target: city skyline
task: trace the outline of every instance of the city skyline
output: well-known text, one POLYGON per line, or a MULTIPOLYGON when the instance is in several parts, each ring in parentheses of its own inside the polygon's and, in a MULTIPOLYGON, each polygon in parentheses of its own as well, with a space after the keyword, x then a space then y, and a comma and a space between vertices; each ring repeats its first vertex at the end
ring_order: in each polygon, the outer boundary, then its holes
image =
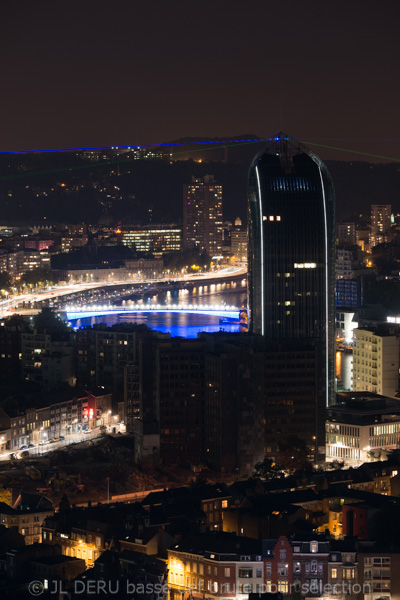
MULTIPOLYGON (((370 0, 362 5, 340 2, 332 6, 317 5, 311 0, 300 5, 292 0, 284 6, 256 2, 249 8, 237 1, 214 3, 206 1, 201 12, 180 0, 146 5, 122 1, 118 11, 111 11, 107 2, 86 3, 77 10, 73 2, 68 12, 45 2, 25 7, 21 14, 11 4, 5 8, 3 40, 3 76, 8 91, 1 99, 2 113, 8 116, 4 123, 0 150, 18 150, 159 143, 190 136, 224 137, 249 132, 266 138, 271 130, 288 129, 299 139, 370 139, 369 148, 365 150, 365 142, 347 142, 346 149, 398 158, 400 133, 396 124, 399 87, 395 77, 398 46, 396 27, 398 6, 391 1, 379 8, 370 0), (256 93, 248 93, 250 81, 254 82, 256 93)), ((324 160, 333 157, 334 150, 320 152, 324 160)))

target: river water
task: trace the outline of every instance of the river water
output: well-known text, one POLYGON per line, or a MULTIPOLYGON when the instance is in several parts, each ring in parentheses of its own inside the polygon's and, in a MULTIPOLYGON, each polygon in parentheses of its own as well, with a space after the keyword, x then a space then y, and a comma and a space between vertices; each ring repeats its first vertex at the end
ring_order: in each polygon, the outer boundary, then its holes
MULTIPOLYGON (((74 327, 81 327, 98 323, 105 323, 110 326, 117 323, 144 323, 150 328, 165 333, 169 332, 174 337, 196 338, 199 331, 214 332, 222 330, 229 332, 247 331, 240 324, 220 323, 220 316, 179 313, 158 313, 154 311, 147 313, 111 315, 83 318, 73 322, 74 327)), ((121 301, 123 306, 129 307, 130 300, 136 304, 143 306, 161 305, 214 306, 219 306, 240 308, 247 305, 247 291, 246 282, 243 280, 238 282, 232 282, 195 286, 189 286, 184 289, 178 289, 172 285, 170 289, 155 293, 151 291, 140 296, 134 295, 121 301)))

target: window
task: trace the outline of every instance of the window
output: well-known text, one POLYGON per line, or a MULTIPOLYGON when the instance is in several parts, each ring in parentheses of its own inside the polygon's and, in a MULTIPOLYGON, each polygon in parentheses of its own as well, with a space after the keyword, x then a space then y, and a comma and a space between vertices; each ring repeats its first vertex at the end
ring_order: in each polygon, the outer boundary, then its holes
POLYGON ((336 579, 337 577, 337 570, 336 568, 332 568, 331 573, 331 577, 332 579, 336 579))
POLYGON ((368 580, 372 579, 372 570, 370 569, 365 569, 364 572, 364 580, 368 580))
POLYGON ((222 500, 222 508, 228 508, 228 501, 226 500, 222 500))
POLYGON ((295 562, 293 565, 293 572, 296 573, 300 573, 301 571, 301 566, 300 562, 295 562))
POLYGON ((228 567, 229 568, 224 568, 224 576, 226 577, 230 577, 230 568, 228 567))
POLYGON ((288 581, 286 580, 279 581, 278 579, 278 591, 283 593, 287 593, 288 591, 288 581))
POLYGON ((317 553, 318 551, 318 542, 311 542, 310 547, 312 553, 317 553))
POLYGON ((278 564, 278 576, 288 576, 288 566, 284 564, 278 564))
POLYGON ((280 560, 286 560, 286 550, 280 550, 280 560))
POLYGON ((239 571, 239 577, 242 578, 252 578, 253 576, 253 570, 251 569, 240 568, 239 571))
POLYGON ((271 563, 267 563, 266 566, 266 577, 271 577, 271 563))
POLYGON ((353 579, 355 574, 355 572, 354 568, 350 569, 351 568, 345 568, 347 569, 343 569, 343 578, 346 579, 353 579))
POLYGON ((262 570, 261 568, 257 568, 256 571, 256 576, 257 578, 261 578, 262 576, 262 570))
POLYGON ((204 573, 204 566, 201 562, 199 565, 199 574, 203 575, 204 573))
POLYGON ((311 573, 317 573, 317 561, 311 561, 311 573))

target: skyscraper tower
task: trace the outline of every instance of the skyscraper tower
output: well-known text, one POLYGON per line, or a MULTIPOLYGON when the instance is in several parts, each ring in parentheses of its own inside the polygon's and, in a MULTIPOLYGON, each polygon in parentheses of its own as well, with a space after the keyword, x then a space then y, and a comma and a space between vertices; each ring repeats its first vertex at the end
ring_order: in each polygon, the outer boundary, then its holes
MULTIPOLYGON (((300 398, 280 398, 292 405, 291 418, 286 412, 286 426, 282 426, 281 434, 290 431, 297 414, 313 412, 307 416, 315 423, 310 428, 310 434, 315 426, 315 435, 311 436, 320 445, 324 445, 323 434, 324 410, 334 399, 334 300, 335 296, 334 259, 334 191, 329 173, 322 161, 301 144, 281 132, 268 143, 266 149, 256 156, 250 168, 248 208, 249 234, 248 263, 248 303, 250 331, 264 336, 267 343, 285 352, 306 350, 315 356, 316 396, 314 404, 309 396, 306 412, 300 398)), ((278 375, 284 383, 288 376, 283 367, 278 375)), ((275 397, 275 406, 281 402, 275 397)))
POLYGON ((210 257, 220 255, 222 251, 222 226, 223 222, 222 209, 222 186, 216 182, 213 175, 205 175, 204 178, 200 178, 192 177, 192 183, 188 185, 184 185, 183 200, 183 245, 185 249, 190 249, 197 248, 201 251, 206 251, 210 257))
POLYGON ((371 221, 370 244, 370 249, 381 243, 387 243, 390 239, 391 217, 391 205, 371 205, 371 221))

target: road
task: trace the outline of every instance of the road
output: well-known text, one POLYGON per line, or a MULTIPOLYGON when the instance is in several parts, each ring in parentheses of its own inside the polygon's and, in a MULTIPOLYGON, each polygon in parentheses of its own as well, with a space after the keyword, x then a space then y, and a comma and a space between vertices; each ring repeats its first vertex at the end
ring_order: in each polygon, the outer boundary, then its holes
MULTIPOLYGON (((33 448, 29 448, 28 451, 31 459, 32 458, 38 457, 73 444, 76 444, 82 442, 87 442, 96 438, 99 434, 100 429, 98 427, 91 429, 91 433, 85 434, 81 432, 76 434, 67 435, 64 440, 52 443, 41 445, 37 445, 33 448)), ((17 454, 23 451, 19 450, 10 451, 10 450, 0 453, 0 461, 5 461, 10 459, 10 454, 17 454)))
MULTIPOLYGON (((225 267, 215 272, 200 274, 193 274, 181 275, 177 277, 171 276, 165 278, 142 280, 139 282, 125 280, 121 281, 90 283, 91 282, 72 284, 68 284, 61 286, 52 288, 46 291, 34 292, 30 294, 23 294, 9 298, 0 302, 0 317, 9 316, 12 314, 19 314, 18 305, 24 302, 32 303, 55 299, 64 296, 94 289, 119 286, 120 285, 132 285, 137 283, 141 285, 146 284, 174 281, 196 282, 204 280, 217 279, 222 279, 240 275, 247 276, 247 266, 225 267)), ((27 309, 21 309, 21 312, 26 313, 27 309)))

